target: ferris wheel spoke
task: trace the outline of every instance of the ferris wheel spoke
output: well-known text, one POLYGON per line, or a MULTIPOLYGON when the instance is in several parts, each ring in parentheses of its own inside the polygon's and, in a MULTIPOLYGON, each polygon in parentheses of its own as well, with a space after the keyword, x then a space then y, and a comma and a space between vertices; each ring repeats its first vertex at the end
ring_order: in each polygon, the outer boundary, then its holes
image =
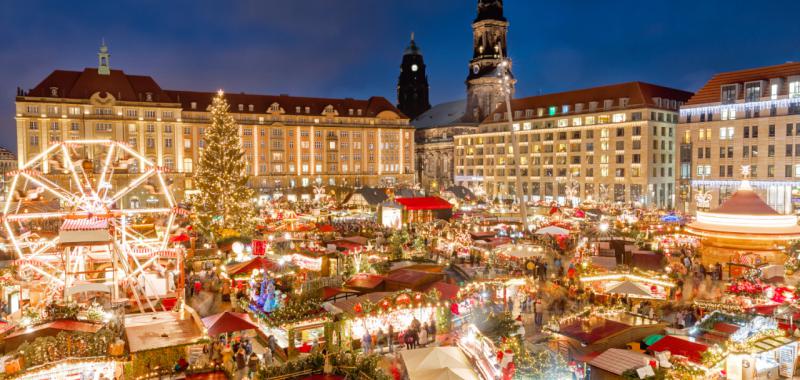
POLYGON ((106 178, 108 170, 111 165, 112 158, 114 154, 116 143, 109 146, 101 173, 100 179, 98 183, 98 187, 97 192, 99 194, 106 194, 108 190, 108 186, 106 183, 107 178, 106 178))
POLYGON ((85 197, 86 195, 84 191, 85 183, 81 182, 78 176, 77 171, 73 162, 70 155, 66 145, 62 145, 62 155, 65 165, 70 173, 71 177, 82 196, 85 197))
POLYGON ((153 175, 156 171, 155 169, 151 168, 144 173, 129 184, 127 186, 116 193, 109 199, 108 198, 107 204, 112 204, 120 199, 134 189, 146 181, 149 177, 153 175))
POLYGON ((30 174, 25 172, 19 173, 28 180, 40 186, 58 198, 65 202, 69 204, 77 204, 76 200, 74 196, 59 186, 44 178, 39 175, 34 176, 30 174))

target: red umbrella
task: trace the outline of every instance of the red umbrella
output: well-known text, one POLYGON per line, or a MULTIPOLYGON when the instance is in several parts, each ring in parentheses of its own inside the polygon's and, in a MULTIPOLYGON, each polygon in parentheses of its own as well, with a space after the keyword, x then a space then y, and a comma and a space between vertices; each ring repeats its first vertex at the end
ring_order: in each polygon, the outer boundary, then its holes
POLYGON ((256 324, 252 322, 247 314, 241 313, 235 313, 227 311, 203 318, 202 321, 208 331, 208 336, 216 336, 225 333, 248 330, 257 328, 256 324))

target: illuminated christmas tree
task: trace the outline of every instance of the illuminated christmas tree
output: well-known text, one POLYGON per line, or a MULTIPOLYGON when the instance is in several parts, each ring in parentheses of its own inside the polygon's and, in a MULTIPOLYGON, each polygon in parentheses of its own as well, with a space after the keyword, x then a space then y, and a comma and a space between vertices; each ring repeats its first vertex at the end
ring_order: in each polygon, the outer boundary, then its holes
POLYGON ((199 193, 194 199, 194 203, 197 227, 215 239, 221 239, 233 236, 249 235, 252 231, 255 212, 253 202, 254 192, 247 184, 248 178, 238 127, 233 117, 228 113, 229 106, 221 90, 214 98, 210 108, 211 118, 211 126, 204 135, 205 145, 194 177, 195 187, 199 193))

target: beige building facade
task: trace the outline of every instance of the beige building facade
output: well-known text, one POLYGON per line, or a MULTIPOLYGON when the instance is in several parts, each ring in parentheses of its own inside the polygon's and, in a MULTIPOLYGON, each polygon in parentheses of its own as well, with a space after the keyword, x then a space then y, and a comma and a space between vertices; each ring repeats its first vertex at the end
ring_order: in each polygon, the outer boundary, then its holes
POLYGON ((779 65, 722 73, 713 76, 680 110, 680 122, 677 135, 680 148, 680 159, 678 163, 679 209, 693 213, 698 209, 714 208, 730 197, 738 188, 744 176, 742 168, 747 167, 752 188, 773 208, 782 213, 790 213, 800 207, 800 63, 788 63, 779 65))
POLYGON ((679 106, 692 95, 687 92, 640 82, 620 84, 518 99, 511 101, 514 135, 518 140, 519 154, 515 155, 506 106, 501 106, 479 127, 477 133, 455 136, 455 183, 484 192, 493 199, 514 199, 518 174, 522 181, 522 198, 528 201, 541 201, 576 204, 586 200, 670 208, 674 203, 674 140, 679 106), (516 169, 515 156, 519 156, 519 174, 516 169))
MULTIPOLYGON (((347 187, 374 186, 414 182, 414 130, 408 119, 383 97, 372 97, 366 100, 313 98, 282 95, 230 94, 226 95, 232 115, 239 125, 251 185, 265 195, 284 193, 287 189, 329 185, 347 187)), ((17 151, 20 164, 36 156, 54 142, 83 139, 107 139, 124 142, 169 171, 178 198, 192 189, 191 176, 201 157, 205 131, 210 125, 208 108, 215 93, 163 90, 151 77, 132 75, 110 68, 108 50, 102 47, 98 67, 75 71, 56 70, 30 91, 17 90, 16 106, 17 151)), ((132 161, 126 172, 137 173, 137 163, 132 161)))

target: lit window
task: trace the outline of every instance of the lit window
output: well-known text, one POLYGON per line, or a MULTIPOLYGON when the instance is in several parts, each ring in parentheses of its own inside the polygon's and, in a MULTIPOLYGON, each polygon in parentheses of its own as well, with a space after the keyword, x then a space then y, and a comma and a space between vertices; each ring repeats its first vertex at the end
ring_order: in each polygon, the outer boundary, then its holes
POLYGON ((779 90, 779 86, 776 84, 772 84, 771 87, 770 93, 770 97, 772 100, 776 100, 778 97, 779 90))
POLYGON ((727 137, 727 128, 723 127, 721 128, 720 129, 720 134, 719 139, 721 140, 725 140, 727 137))
POLYGON ((559 119, 557 123, 558 127, 567 127, 568 125, 568 119, 559 119))
POLYGON ((616 123, 623 122, 625 122, 626 118, 626 114, 622 113, 612 114, 612 121, 616 123))
POLYGON ((593 116, 587 116, 585 119, 585 124, 587 125, 591 125, 595 124, 595 117, 593 116))
POLYGON ((789 97, 792 98, 796 98, 800 97, 800 81, 794 81, 789 83, 789 97))
POLYGON ((569 113, 569 105, 563 105, 562 108, 562 113, 569 113))
POLYGON ((556 114, 556 112, 557 108, 555 106, 551 106, 550 108, 549 106, 549 115, 552 116, 556 114))
POLYGON ((579 118, 573 118, 572 121, 572 125, 575 126, 581 126, 582 124, 582 119, 578 117, 579 118))

